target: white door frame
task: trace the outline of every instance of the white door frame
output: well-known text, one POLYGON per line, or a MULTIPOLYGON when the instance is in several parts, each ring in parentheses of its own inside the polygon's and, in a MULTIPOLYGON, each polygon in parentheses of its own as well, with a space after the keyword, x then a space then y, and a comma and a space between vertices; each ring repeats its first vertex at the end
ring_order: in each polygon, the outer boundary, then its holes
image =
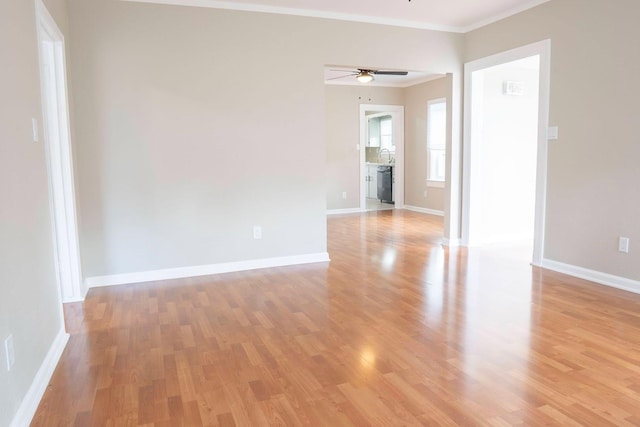
POLYGON ((478 144, 474 144, 473 125, 473 73, 494 66, 537 55, 540 57, 538 140, 536 176, 536 193, 534 231, 534 243, 532 265, 540 266, 544 255, 544 243, 547 177, 547 157, 548 149, 547 132, 549 124, 550 82, 550 66, 551 40, 544 40, 474 61, 466 63, 464 69, 465 82, 464 101, 463 178, 462 202, 462 245, 467 246, 474 244, 472 217, 471 213, 474 203, 473 185, 477 182, 477 170, 473 169, 473 164, 477 164, 480 155, 478 144))
POLYGON ((58 27, 41 0, 35 0, 40 73, 43 126, 49 183, 50 202, 54 235, 54 249, 57 278, 62 302, 82 301, 87 291, 82 282, 76 213, 72 153, 71 148, 66 76, 64 36, 58 27))
POLYGON ((393 138, 396 146, 395 159, 395 180, 393 184, 394 192, 394 209, 404 208, 404 106, 400 105, 384 105, 360 104, 360 142, 359 146, 360 156, 360 180, 359 184, 360 192, 360 211, 366 211, 366 188, 365 184, 366 170, 367 122, 367 117, 366 112, 388 113, 392 116, 393 138))

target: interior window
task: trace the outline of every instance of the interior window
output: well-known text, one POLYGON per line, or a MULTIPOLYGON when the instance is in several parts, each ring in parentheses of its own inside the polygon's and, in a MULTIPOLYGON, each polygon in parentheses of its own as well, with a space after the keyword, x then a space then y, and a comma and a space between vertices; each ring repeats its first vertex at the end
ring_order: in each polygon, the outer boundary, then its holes
POLYGON ((381 149, 386 148, 391 152, 395 152, 395 144, 393 140, 392 131, 392 117, 384 117, 380 119, 380 135, 381 149))
POLYGON ((427 121, 427 140, 428 162, 428 178, 429 184, 440 186, 444 183, 446 166, 446 100, 442 99, 428 102, 427 121))

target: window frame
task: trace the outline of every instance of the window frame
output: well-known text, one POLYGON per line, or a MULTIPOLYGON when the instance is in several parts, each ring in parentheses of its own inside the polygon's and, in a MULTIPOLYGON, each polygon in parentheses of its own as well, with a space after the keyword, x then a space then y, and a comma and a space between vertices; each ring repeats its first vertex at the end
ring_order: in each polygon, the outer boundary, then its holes
POLYGON ((427 101, 426 128, 427 129, 426 136, 427 166, 427 187, 444 188, 446 180, 446 143, 447 131, 446 127, 447 115, 447 98, 438 98, 427 101), (432 106, 437 104, 444 104, 445 122, 445 133, 443 148, 432 148, 431 133, 431 110, 432 106), (441 179, 433 179, 431 172, 431 161, 432 151, 445 151, 445 176, 441 179))
POLYGON ((380 127, 380 149, 387 148, 391 153, 395 153, 395 142, 393 138, 393 118, 390 114, 386 116, 381 116, 379 121, 380 127), (383 134, 383 122, 388 122, 390 125, 391 133, 387 134, 383 134), (387 147, 383 142, 384 138, 388 136, 391 141, 387 147))

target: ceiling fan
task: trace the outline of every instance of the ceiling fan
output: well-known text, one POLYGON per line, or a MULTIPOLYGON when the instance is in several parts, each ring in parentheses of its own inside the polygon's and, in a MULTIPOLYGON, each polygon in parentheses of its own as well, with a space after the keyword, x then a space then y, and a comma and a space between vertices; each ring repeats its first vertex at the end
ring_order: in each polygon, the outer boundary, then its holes
MULTIPOLYGON (((327 80, 333 80, 351 76, 355 76, 358 81, 362 83, 368 83, 374 80, 374 75, 386 75, 405 76, 409 73, 406 71, 386 71, 382 70, 362 69, 357 69, 357 70, 345 75, 332 78, 327 80)), ((333 71, 341 71, 343 72, 348 70, 330 70, 333 71)))

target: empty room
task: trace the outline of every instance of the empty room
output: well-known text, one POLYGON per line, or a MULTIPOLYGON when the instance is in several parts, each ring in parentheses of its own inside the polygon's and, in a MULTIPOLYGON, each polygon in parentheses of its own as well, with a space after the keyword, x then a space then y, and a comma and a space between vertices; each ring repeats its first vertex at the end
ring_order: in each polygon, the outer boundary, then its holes
POLYGON ((638 80, 640 3, 635 0, 397 0, 392 2, 252 0, 1 0, 0 156, 0 426, 381 426, 640 425, 640 197, 638 80))

